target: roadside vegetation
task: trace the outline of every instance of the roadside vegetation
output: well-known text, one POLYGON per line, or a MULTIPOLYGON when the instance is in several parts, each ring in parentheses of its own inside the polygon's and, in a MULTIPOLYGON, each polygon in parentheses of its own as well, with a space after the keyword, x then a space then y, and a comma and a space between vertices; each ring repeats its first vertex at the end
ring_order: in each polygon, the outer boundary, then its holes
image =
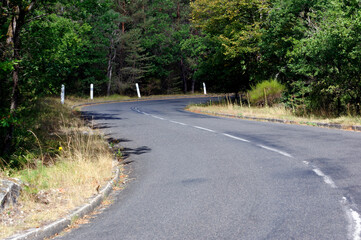
POLYGON ((205 104, 195 104, 187 106, 187 110, 195 112, 213 114, 227 114, 235 116, 275 119, 279 119, 287 121, 294 121, 300 124, 314 125, 314 123, 321 123, 340 124, 347 128, 354 125, 361 125, 361 117, 350 113, 341 115, 338 115, 328 112, 329 113, 313 111, 309 111, 305 102, 302 101, 298 102, 293 98, 287 99, 286 91, 284 86, 275 80, 268 80, 259 83, 251 88, 249 91, 238 94, 235 99, 233 95, 228 95, 224 98, 220 98, 216 101, 211 101, 205 104))
POLYGON ((17 123, 17 131, 23 131, 16 140, 19 147, 8 159, 0 159, 1 163, 0 178, 18 178, 22 183, 22 190, 18 205, 6 209, 0 213, 0 239, 12 234, 16 231, 22 230, 32 227, 39 227, 69 213, 69 211, 86 202, 88 198, 98 193, 99 189, 111 178, 114 165, 114 155, 111 151, 107 142, 101 133, 88 127, 83 120, 79 119, 79 114, 71 111, 69 107, 61 105, 59 99, 47 98, 35 102, 24 121, 17 123))

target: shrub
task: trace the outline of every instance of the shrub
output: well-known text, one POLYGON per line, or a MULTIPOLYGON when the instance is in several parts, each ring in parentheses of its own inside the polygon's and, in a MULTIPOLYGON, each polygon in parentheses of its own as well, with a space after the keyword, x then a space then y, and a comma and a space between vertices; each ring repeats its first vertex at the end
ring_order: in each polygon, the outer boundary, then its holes
POLYGON ((271 79, 259 83, 252 87, 250 91, 249 90, 249 95, 250 101, 252 105, 263 106, 271 106, 274 104, 279 102, 283 92, 285 90, 285 86, 280 83, 276 80, 275 79, 271 79))

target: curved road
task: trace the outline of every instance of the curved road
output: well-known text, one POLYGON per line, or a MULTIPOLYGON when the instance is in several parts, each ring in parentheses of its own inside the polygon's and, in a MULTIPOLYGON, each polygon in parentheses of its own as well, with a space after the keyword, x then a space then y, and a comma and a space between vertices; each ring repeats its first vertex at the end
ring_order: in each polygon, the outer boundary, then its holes
POLYGON ((120 103, 97 105, 82 108, 109 137, 119 140, 125 151, 134 178, 111 206, 89 223, 65 235, 61 239, 224 239, 319 239, 359 240, 361 232, 361 221, 359 213, 361 209, 361 133, 302 126, 213 117, 186 112, 182 109, 191 102, 199 102, 207 100, 203 98, 120 103))

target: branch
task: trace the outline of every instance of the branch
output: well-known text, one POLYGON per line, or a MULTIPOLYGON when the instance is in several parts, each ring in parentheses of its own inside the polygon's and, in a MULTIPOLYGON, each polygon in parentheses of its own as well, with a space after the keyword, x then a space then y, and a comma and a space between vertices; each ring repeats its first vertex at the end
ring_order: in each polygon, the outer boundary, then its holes
POLYGON ((31 11, 35 5, 37 1, 38 0, 34 0, 25 8, 24 12, 27 13, 31 11))
POLYGON ((42 14, 44 15, 40 15, 26 21, 26 23, 28 23, 38 19, 40 19, 44 17, 50 15, 48 14, 42 14))

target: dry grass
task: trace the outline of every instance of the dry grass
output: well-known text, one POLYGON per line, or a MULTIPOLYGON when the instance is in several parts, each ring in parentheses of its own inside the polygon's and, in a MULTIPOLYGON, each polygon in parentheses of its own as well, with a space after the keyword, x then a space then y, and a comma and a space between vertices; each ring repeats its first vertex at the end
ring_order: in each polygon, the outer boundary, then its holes
POLYGON ((208 111, 218 113, 230 114, 238 116, 243 116, 265 118, 269 118, 295 121, 301 123, 310 123, 314 122, 327 123, 341 124, 345 126, 345 127, 355 125, 361 125, 361 117, 344 116, 336 118, 323 118, 315 116, 303 117, 296 116, 289 110, 282 106, 268 107, 259 108, 261 107, 254 107, 242 106, 231 104, 210 104, 208 105, 193 105, 188 107, 188 110, 196 112, 208 111))
POLYGON ((29 228, 38 227, 66 215, 72 210, 88 201, 90 197, 98 193, 99 188, 111 179, 113 167, 113 156, 103 136, 99 133, 85 126, 81 120, 65 114, 60 114, 58 121, 59 125, 53 129, 58 129, 49 135, 58 140, 59 146, 56 154, 49 157, 45 155, 46 149, 42 149, 40 156, 36 159, 31 159, 23 170, 14 173, 10 176, 23 180, 24 185, 19 201, 19 205, 11 207, 0 213, 0 238, 4 238, 17 232, 29 228))
MULTIPOLYGON (((118 95, 114 94, 114 95, 98 97, 96 97, 92 100, 89 99, 91 98, 84 98, 76 97, 72 96, 66 97, 65 102, 66 105, 71 106, 81 104, 89 103, 93 103, 109 101, 122 101, 127 100, 136 99, 138 98, 125 96, 121 95, 118 95)), ((60 102, 60 99, 59 100, 60 102)))

